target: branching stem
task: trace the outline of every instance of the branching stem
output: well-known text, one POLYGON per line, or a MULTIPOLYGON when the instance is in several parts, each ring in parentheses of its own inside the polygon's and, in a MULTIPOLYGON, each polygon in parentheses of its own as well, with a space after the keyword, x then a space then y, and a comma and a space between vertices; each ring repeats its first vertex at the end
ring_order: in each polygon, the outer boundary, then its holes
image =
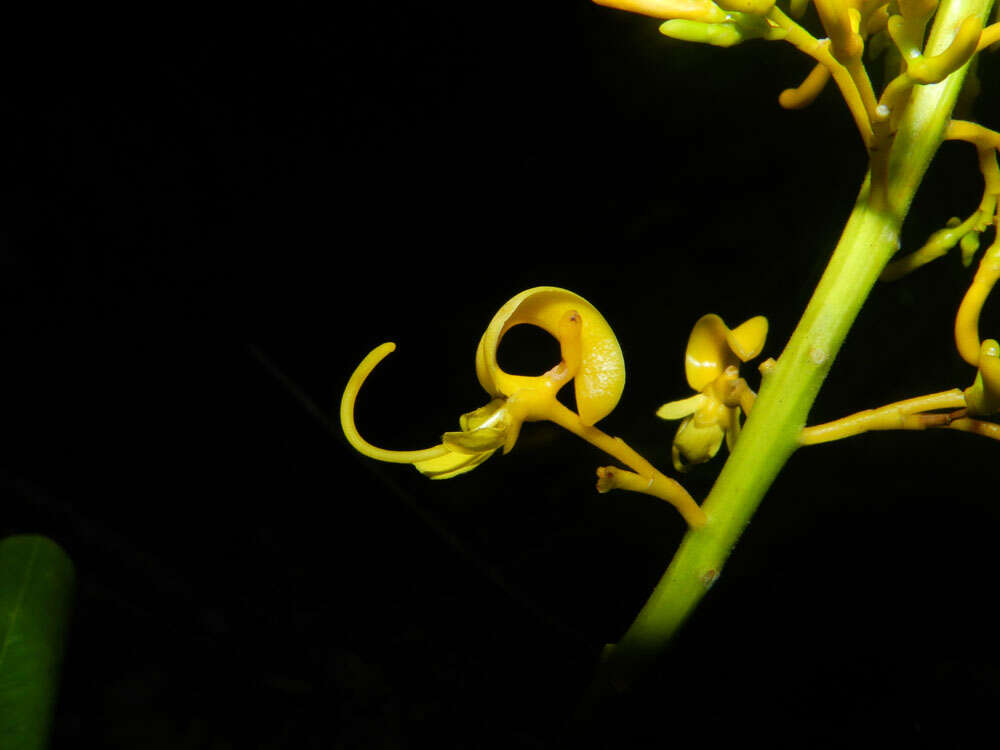
MULTIPOLYGON (((781 469, 799 446, 799 436, 816 396, 850 328, 883 268, 898 248, 899 230, 922 178, 942 139, 967 69, 967 64, 940 83, 915 87, 899 124, 887 171, 887 189, 884 202, 872 196, 871 176, 866 180, 840 240, 804 314, 776 364, 769 371, 740 438, 702 508, 709 519, 705 527, 688 530, 667 571, 627 632, 615 646, 606 650, 590 698, 628 687, 662 651, 716 580, 738 538, 781 469)), ((960 24, 973 13, 985 19, 994 0, 942 0, 925 51, 937 55, 951 43, 960 24)), ((838 65, 832 68, 842 90, 853 89, 856 102, 851 108, 861 127, 868 116, 853 84, 846 88, 838 78, 838 65)), ((831 53, 789 33, 789 41, 802 43, 815 58, 831 53)), ((784 28, 800 28, 786 16, 774 14, 784 28)), ((976 431, 980 426, 959 421, 951 427, 976 431)))

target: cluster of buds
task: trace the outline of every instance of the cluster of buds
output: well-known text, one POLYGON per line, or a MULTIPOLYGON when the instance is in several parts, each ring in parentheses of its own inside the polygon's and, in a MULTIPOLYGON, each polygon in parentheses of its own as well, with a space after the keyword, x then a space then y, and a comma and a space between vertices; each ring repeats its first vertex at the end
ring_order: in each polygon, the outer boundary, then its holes
MULTIPOLYGON (((977 52, 1000 42, 1000 22, 985 26, 983 17, 973 14, 962 19, 930 50, 927 29, 938 10, 939 0, 811 0, 825 35, 818 39, 792 19, 802 19, 810 0, 788 0, 786 13, 772 0, 593 0, 598 4, 662 19, 661 33, 679 39, 727 47, 754 38, 786 41, 817 61, 813 70, 800 86, 783 91, 778 101, 786 108, 800 108, 812 102, 833 78, 854 119, 870 157, 872 205, 876 207, 888 205, 889 157, 895 132, 915 86, 940 83, 967 64, 977 52), (888 82, 877 95, 862 59, 868 47, 868 59, 887 54, 888 82)), ((960 355, 978 371, 971 387, 922 396, 803 430, 802 444, 826 442, 873 429, 917 429, 948 427, 1000 438, 1000 425, 975 418, 995 416, 1000 408, 1000 344, 994 339, 979 338, 979 316, 985 300, 1000 277, 1000 242, 996 239, 983 258, 955 319, 955 339, 960 355)), ((738 362, 756 354, 756 336, 762 345, 767 326, 755 319, 730 332, 716 316, 705 316, 696 327, 688 347, 688 381, 697 393, 690 398, 663 405, 657 414, 666 419, 683 419, 673 445, 673 462, 678 471, 716 455, 724 437, 731 446, 739 432, 740 411, 748 412, 754 396, 738 374, 738 362), (690 365, 697 349, 714 352, 704 360, 712 363, 704 372, 690 365)), ((947 124, 945 139, 967 141, 976 147, 985 188, 979 207, 966 219, 953 218, 918 250, 887 265, 881 279, 892 281, 959 246, 964 264, 970 265, 980 246, 980 235, 1000 224, 1000 169, 997 161, 1000 133, 971 122, 953 120, 947 124)))
POLYGON ((891 139, 914 86, 941 82, 952 73, 964 66, 976 52, 1000 40, 1000 23, 984 28, 982 19, 974 14, 964 19, 945 48, 932 55, 925 51, 926 28, 938 8, 938 0, 812 0, 825 36, 816 37, 798 23, 809 5, 809 0, 789 0, 787 14, 771 0, 594 0, 597 4, 663 19, 661 33, 680 40, 729 47, 751 39, 786 41, 814 60, 816 65, 800 86, 782 91, 778 103, 789 109, 804 107, 813 101, 833 78, 852 115, 873 163, 874 188, 884 189, 891 139), (870 44, 872 56, 894 49, 897 71, 878 96, 861 57, 870 44))

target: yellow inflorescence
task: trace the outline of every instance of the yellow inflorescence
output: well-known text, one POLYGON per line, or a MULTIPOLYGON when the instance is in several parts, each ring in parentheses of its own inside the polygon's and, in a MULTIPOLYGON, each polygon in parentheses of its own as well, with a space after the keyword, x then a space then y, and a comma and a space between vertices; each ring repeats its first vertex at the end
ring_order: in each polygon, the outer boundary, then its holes
MULTIPOLYGON (((871 158, 871 206, 888 208, 889 160, 896 130, 915 87, 939 83, 968 64, 976 52, 1000 42, 1000 22, 985 27, 980 15, 964 17, 948 39, 938 41, 933 51, 927 50, 927 30, 938 9, 938 0, 811 0, 825 37, 817 38, 792 18, 802 18, 810 0, 788 0, 789 16, 770 0, 723 0, 693 3, 664 0, 594 0, 601 4, 667 19, 660 31, 675 38, 726 47, 752 38, 787 41, 817 62, 801 85, 782 91, 778 103, 791 110, 813 102, 831 78, 837 83, 871 158), (869 59, 892 48, 895 54, 885 64, 894 66, 881 93, 876 93, 863 60, 870 43, 869 59)), ((1000 239, 995 235, 955 316, 955 341, 960 355, 978 371, 973 386, 910 399, 803 430, 803 444, 825 442, 872 430, 945 427, 997 437, 1000 430, 971 418, 995 415, 1000 407, 1000 347, 994 339, 982 340, 979 329, 981 310, 1000 277, 1000 239)), ((740 429, 739 410, 747 411, 754 395, 738 374, 739 352, 725 347, 727 327, 715 316, 705 316, 696 328, 689 346, 689 381, 696 393, 688 398, 662 405, 657 415, 666 419, 683 419, 673 444, 674 465, 681 470, 715 456, 724 438, 732 445, 740 429), (711 349, 710 355, 691 357, 697 347, 711 349), (694 359, 708 364, 690 366, 694 359)), ((895 280, 959 246, 964 264, 969 266, 980 247, 982 234, 1000 223, 1000 133, 970 122, 956 120, 949 123, 944 138, 967 141, 976 147, 985 190, 978 208, 964 220, 954 216, 918 250, 885 266, 881 279, 895 280)), ((603 483, 635 481, 610 474, 603 483)))
POLYGON ((599 4, 668 20, 659 27, 662 33, 675 39, 727 47, 755 38, 786 41, 816 61, 816 66, 800 86, 783 90, 778 101, 784 108, 799 109, 814 101, 831 77, 839 88, 871 158, 873 195, 877 203, 887 201, 888 167, 894 132, 914 86, 939 82, 966 64, 977 51, 1000 40, 1000 23, 984 28, 981 18, 971 15, 963 20, 947 48, 935 55, 924 53, 927 26, 937 12, 938 0, 812 0, 823 32, 822 38, 812 34, 793 19, 802 18, 810 0, 789 0, 789 16, 770 0, 593 0, 599 4), (866 47, 875 40, 875 55, 891 43, 899 54, 899 66, 879 95, 863 62, 866 47))
MULTIPOLYGON (((606 466, 598 470, 598 490, 624 489, 653 495, 673 503, 692 527, 706 524, 708 518, 682 486, 660 472, 624 442, 594 427, 616 407, 624 389, 625 371, 621 348, 607 320, 584 298, 557 287, 535 287, 513 297, 496 314, 480 340, 475 356, 477 378, 490 397, 489 403, 460 417, 459 430, 443 433, 440 444, 418 451, 385 450, 366 442, 355 425, 354 410, 359 391, 370 373, 396 346, 390 342, 375 348, 358 366, 344 390, 340 415, 345 437, 360 453, 381 461, 411 464, 430 478, 444 479, 470 471, 498 451, 511 451, 525 422, 548 420, 565 428, 622 462, 629 470, 606 466), (513 326, 525 324, 543 328, 560 342, 561 361, 541 376, 506 373, 496 361, 500 340, 513 326), (560 389, 573 382, 577 412, 557 400, 560 389)), ((1000 23, 984 28, 980 16, 965 17, 943 49, 932 55, 925 50, 926 31, 937 10, 939 0, 812 0, 825 36, 819 39, 792 19, 802 17, 810 0, 789 0, 787 15, 771 0, 593 0, 599 4, 662 19, 661 33, 678 39, 728 47, 752 38, 787 41, 817 62, 803 83, 780 94, 780 105, 792 109, 807 106, 832 78, 843 96, 869 154, 871 167, 870 201, 873 208, 887 207, 889 158, 895 131, 914 87, 938 83, 967 64, 976 52, 1000 41, 1000 23), (863 60, 866 47, 874 41, 871 52, 893 46, 899 59, 880 95, 876 93, 863 60)), ((672 445, 673 465, 682 472, 715 456, 724 440, 733 448, 741 430, 741 415, 750 414, 756 395, 739 373, 740 364, 756 357, 765 345, 768 323, 761 315, 730 330, 717 315, 706 315, 697 321, 688 342, 684 367, 693 396, 663 404, 656 413, 660 418, 681 421, 672 445)), ((998 425, 975 418, 996 415, 1000 408, 1000 343, 979 336, 980 313, 1000 274, 1000 239, 994 237, 957 312, 954 338, 960 355, 978 371, 972 386, 909 399, 802 430, 801 444, 825 442, 873 430, 944 427, 1000 438, 998 425)), ((964 220, 953 218, 918 251, 886 266, 883 280, 900 277, 958 245, 967 266, 979 250, 981 235, 1000 221, 1000 133, 957 119, 948 125, 945 137, 975 145, 985 189, 978 209, 964 220)))

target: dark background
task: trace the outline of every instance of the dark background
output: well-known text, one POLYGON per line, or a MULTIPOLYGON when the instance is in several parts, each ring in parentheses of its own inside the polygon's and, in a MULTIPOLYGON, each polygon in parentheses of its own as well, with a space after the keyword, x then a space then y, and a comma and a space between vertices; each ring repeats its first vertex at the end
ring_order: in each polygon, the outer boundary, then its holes
MULTIPOLYGON (((674 427, 652 416, 659 403, 687 395, 681 359, 691 323, 712 310, 733 324, 760 313, 772 321, 767 356, 779 355, 838 236, 866 167, 847 109, 832 88, 806 111, 782 112, 776 95, 802 80, 811 65, 788 45, 757 42, 724 51, 661 37, 656 22, 576 1, 506 5, 384 3, 315 16, 290 10, 216 17, 182 14, 12 20, 3 26, 6 213, 1 271, 4 320, 0 533, 39 532, 58 540, 77 564, 78 594, 55 729, 56 748, 92 739, 107 748, 548 747, 558 743, 603 644, 619 638, 666 566, 684 530, 679 515, 654 498, 593 491, 596 450, 549 425, 528 425, 515 450, 456 480, 432 483, 407 466, 378 465, 353 453, 330 422, 351 369, 374 345, 393 339, 399 350, 370 378, 358 407, 358 424, 371 442, 393 448, 424 448, 485 399, 473 374, 474 347, 495 310, 514 293, 539 283, 567 287, 590 299, 615 327, 628 363, 629 388, 603 427, 666 468, 674 427)), ((915 739, 989 727, 1000 689, 995 626, 998 444, 958 433, 876 434, 800 452, 781 476, 713 589, 654 678, 596 722, 588 739, 612 747, 664 744, 694 727, 705 737, 826 738, 877 730, 915 739)), ((816 423, 888 401, 972 382, 951 341, 951 319, 971 275, 952 255, 894 285, 877 287, 812 414, 816 423)), ((971 147, 946 144, 904 230, 904 250, 978 203, 981 184, 971 147)), ((500 356, 506 367, 537 373, 554 363, 558 348, 543 334, 515 331, 500 356)), ((996 127, 998 65, 986 60, 980 120, 996 127)), ((705 497, 723 457, 684 478, 694 496, 705 497)), ((984 331, 1000 329, 992 303, 983 314, 984 331)))

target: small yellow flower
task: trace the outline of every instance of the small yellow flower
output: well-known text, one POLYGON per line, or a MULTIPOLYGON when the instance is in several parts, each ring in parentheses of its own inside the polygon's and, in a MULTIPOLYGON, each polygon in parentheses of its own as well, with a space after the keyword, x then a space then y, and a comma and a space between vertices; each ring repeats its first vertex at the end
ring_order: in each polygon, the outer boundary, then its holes
POLYGON ((678 471, 685 471, 692 465, 708 461, 717 453, 724 438, 731 451, 740 430, 740 410, 749 411, 756 396, 739 374, 739 364, 757 356, 763 348, 768 330, 768 320, 762 316, 755 317, 730 330, 718 315, 708 314, 698 320, 689 338, 685 362, 687 381, 696 394, 686 399, 666 403, 656 411, 658 417, 669 420, 682 419, 672 446, 673 464, 678 471))
POLYGON ((473 469, 502 447, 505 454, 513 448, 524 421, 550 420, 576 431, 587 429, 614 409, 623 391, 625 376, 623 356, 615 335, 601 314, 588 301, 569 291, 553 287, 535 287, 513 297, 494 317, 480 341, 476 355, 476 370, 479 381, 493 399, 486 405, 460 417, 460 430, 443 434, 441 444, 421 451, 394 451, 375 447, 360 437, 352 415, 359 390, 375 366, 396 348, 393 343, 385 343, 373 350, 356 369, 343 394, 340 417, 346 438, 360 452, 377 460, 411 464, 434 480, 453 477, 473 469), (524 376, 507 373, 497 364, 497 353, 501 339, 510 328, 524 323, 544 329, 560 342, 562 361, 541 376, 524 376), (557 391, 573 380, 578 414, 573 413, 556 399, 557 391))

